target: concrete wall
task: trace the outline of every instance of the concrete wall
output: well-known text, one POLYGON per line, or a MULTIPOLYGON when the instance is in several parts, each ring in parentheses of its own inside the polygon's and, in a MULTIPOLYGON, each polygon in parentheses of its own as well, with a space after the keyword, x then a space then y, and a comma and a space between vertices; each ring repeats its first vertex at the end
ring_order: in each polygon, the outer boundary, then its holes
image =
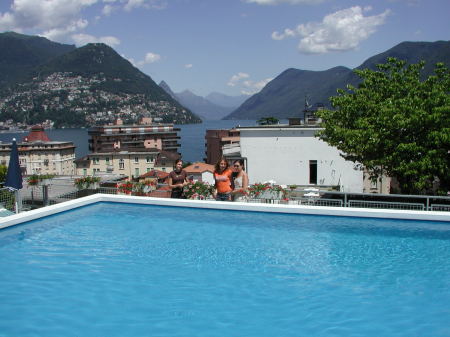
POLYGON ((353 192, 363 192, 363 172, 355 168, 355 164, 344 160, 337 149, 313 136, 320 129, 314 128, 292 127, 262 128, 244 128, 240 129, 241 141, 241 156, 247 158, 247 167, 250 183, 261 182, 275 180, 277 184, 285 184, 310 185, 310 160, 317 160, 317 185, 340 185, 342 191, 353 192))

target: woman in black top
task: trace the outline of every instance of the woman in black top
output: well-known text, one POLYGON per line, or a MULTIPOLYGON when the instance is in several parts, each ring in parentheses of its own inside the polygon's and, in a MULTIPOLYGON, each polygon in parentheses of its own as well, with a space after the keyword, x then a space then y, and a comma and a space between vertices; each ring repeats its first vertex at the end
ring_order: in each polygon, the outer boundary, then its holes
POLYGON ((181 159, 179 159, 175 162, 174 169, 169 175, 168 184, 168 185, 172 190, 171 194, 171 198, 185 198, 183 194, 183 187, 188 184, 186 171, 182 169, 183 163, 181 159))

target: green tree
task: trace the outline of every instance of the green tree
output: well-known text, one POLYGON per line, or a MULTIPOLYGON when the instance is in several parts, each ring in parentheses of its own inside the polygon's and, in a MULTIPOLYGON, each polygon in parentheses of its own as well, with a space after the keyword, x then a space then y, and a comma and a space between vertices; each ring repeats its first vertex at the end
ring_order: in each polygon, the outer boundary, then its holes
POLYGON ((5 183, 8 167, 4 165, 0 165, 0 182, 3 186, 4 181, 5 183))
POLYGON ((363 69, 354 71, 363 81, 357 88, 349 85, 346 90, 338 89, 338 95, 330 98, 335 110, 318 111, 317 115, 323 119, 322 125, 324 129, 317 135, 323 140, 342 151, 344 158, 363 165, 376 178, 384 173, 398 180, 402 193, 432 193, 433 182, 439 181, 438 193, 443 194, 450 190, 450 100, 449 96, 450 86, 450 70, 441 63, 436 64, 433 75, 422 81, 420 79, 420 73, 426 63, 411 64, 389 57, 386 63, 377 66, 378 70, 363 69))
POLYGON ((256 122, 260 125, 271 125, 278 124, 280 120, 274 117, 264 117, 260 119, 256 122))

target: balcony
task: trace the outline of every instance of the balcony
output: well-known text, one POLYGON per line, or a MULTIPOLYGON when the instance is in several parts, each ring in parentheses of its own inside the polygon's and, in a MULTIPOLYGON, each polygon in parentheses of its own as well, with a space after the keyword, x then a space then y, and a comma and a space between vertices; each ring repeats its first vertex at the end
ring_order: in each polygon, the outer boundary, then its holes
POLYGON ((235 143, 222 145, 222 154, 225 156, 239 156, 240 154, 240 143, 239 142, 235 143))

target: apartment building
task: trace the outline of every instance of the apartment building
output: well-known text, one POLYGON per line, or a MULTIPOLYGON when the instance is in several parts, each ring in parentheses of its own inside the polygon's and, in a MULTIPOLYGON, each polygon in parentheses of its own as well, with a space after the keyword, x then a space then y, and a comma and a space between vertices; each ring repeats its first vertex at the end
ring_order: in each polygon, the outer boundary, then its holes
POLYGON ((93 153, 75 161, 77 174, 80 175, 92 175, 104 173, 117 174, 135 178, 154 169, 169 172, 173 169, 173 163, 181 156, 178 152, 179 145, 178 142, 179 137, 178 134, 179 128, 175 128, 172 124, 150 124, 148 120, 145 124, 133 125, 121 125, 120 121, 116 125, 110 126, 101 126, 92 128, 88 132, 91 138, 89 140, 89 148, 93 153))
POLYGON ((217 162, 220 157, 224 156, 232 158, 234 156, 239 156, 239 146, 240 134, 239 130, 235 129, 221 129, 219 130, 206 130, 205 141, 205 156, 206 154, 205 162, 213 165, 217 162))
MULTIPOLYGON (((75 174, 75 167, 74 163, 75 157, 75 147, 72 142, 62 141, 51 141, 42 126, 38 125, 32 127, 28 135, 18 142, 19 160, 23 175, 38 174, 71 175, 75 174)), ((8 167, 11 148, 12 143, 0 143, 0 163, 8 167)))

